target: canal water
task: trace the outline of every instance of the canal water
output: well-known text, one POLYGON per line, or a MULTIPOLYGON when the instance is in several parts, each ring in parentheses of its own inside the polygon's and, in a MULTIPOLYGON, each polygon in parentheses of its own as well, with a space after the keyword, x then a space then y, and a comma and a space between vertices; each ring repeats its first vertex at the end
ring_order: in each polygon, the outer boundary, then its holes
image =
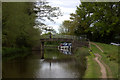
POLYGON ((73 57, 74 54, 70 52, 62 51, 60 51, 56 49, 45 49, 45 51, 44 55, 45 59, 41 59, 41 55, 39 51, 33 51, 32 54, 27 57, 20 59, 22 58, 18 58, 13 60, 3 60, 2 67, 4 69, 2 69, 3 74, 2 74, 4 78, 81 78, 85 75, 84 74, 86 68, 84 59, 81 59, 84 57, 78 58, 73 57))

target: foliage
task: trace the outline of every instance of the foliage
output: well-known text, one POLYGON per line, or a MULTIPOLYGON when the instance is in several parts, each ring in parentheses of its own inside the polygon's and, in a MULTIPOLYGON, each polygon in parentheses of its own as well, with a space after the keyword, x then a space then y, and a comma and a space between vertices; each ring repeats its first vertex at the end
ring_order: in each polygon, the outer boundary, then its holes
POLYGON ((69 29, 71 22, 72 21, 67 20, 63 22, 59 29, 59 31, 61 34, 65 34, 68 33, 69 35, 69 29))
POLYGON ((53 21, 52 18, 53 17, 58 17, 60 15, 60 11, 57 9, 60 9, 57 7, 52 7, 48 5, 48 2, 42 1, 34 3, 30 2, 3 2, 2 5, 2 27, 3 25, 2 29, 3 33, 2 31, 2 43, 3 47, 20 47, 18 48, 25 47, 30 47, 30 48, 34 46, 38 43, 40 38, 40 34, 42 33, 41 29, 41 25, 44 24, 41 20, 45 20, 45 18, 50 19, 48 20, 53 21), (39 25, 36 20, 38 19, 39 17, 39 25), (58 12, 56 11, 58 10, 58 12), (41 23, 43 24, 40 24, 41 23))
POLYGON ((60 32, 65 29, 66 30, 70 30, 68 31, 63 32, 67 34, 70 33, 68 34, 79 35, 87 35, 87 36, 90 40, 102 42, 107 43, 109 43, 113 41, 115 42, 119 42, 120 38, 119 39, 120 32, 119 34, 120 28, 120 22, 119 24, 120 20, 120 3, 110 2, 112 3, 106 2, 82 2, 77 8, 75 15, 74 13, 70 14, 70 20, 69 20, 66 22, 70 22, 69 24, 65 25, 64 24, 66 21, 64 21, 62 25, 64 25, 61 28, 60 32), (69 25, 69 27, 66 26, 69 25))
POLYGON ((33 10, 32 11, 33 7, 33 3, 26 3, 22 2, 21 4, 21 2, 17 3, 19 2, 14 3, 4 2, 6 3, 2 3, 3 9, 2 15, 3 17, 2 21, 3 23, 2 22, 3 26, 2 41, 3 41, 2 43, 5 48, 5 46, 8 47, 31 47, 35 44, 35 40, 38 40, 40 36, 39 37, 40 33, 38 29, 33 27, 35 18, 34 14, 32 14, 33 10))
POLYGON ((28 48, 23 47, 21 48, 13 48, 3 47, 2 50, 2 55, 3 59, 14 59, 20 57, 21 58, 26 56, 29 55, 29 52, 27 52, 31 50, 28 48))
MULTIPOLYGON (((58 16, 62 16, 61 12, 59 8, 60 7, 53 7, 48 4, 50 2, 43 1, 39 1, 35 3, 34 12, 35 12, 37 17, 36 20, 36 27, 41 27, 42 25, 42 29, 47 30, 47 27, 45 23, 43 23, 47 20, 54 22, 54 19, 52 18, 58 18, 58 16)), ((49 30, 48 29, 48 31, 49 31, 49 30)))

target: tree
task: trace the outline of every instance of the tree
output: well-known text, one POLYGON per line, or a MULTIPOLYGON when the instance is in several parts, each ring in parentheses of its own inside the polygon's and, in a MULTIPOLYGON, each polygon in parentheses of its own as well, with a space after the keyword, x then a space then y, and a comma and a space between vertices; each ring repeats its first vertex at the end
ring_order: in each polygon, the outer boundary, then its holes
POLYGON ((49 20, 51 21, 54 22, 53 18, 56 18, 54 17, 58 18, 58 16, 62 16, 61 11, 60 13, 59 7, 53 7, 48 4, 49 3, 44 1, 41 1, 37 2, 33 5, 35 5, 34 10, 34 12, 37 14, 36 17, 37 15, 36 24, 40 26, 44 25, 46 24, 42 21, 49 20))
POLYGON ((91 39, 90 40, 102 42, 109 43, 113 41, 119 42, 120 38, 120 32, 119 34, 120 29, 119 24, 120 26, 120 18, 119 20, 120 16, 120 3, 111 2, 113 3, 105 2, 107 3, 99 2, 82 2, 77 8, 76 12, 75 14, 71 14, 70 20, 71 22, 69 29, 70 27, 70 33, 72 33, 74 35, 87 35, 87 38, 91 39))
POLYGON ((3 26, 2 41, 3 41, 2 43, 4 47, 32 47, 38 42, 40 38, 40 34, 42 33, 41 29, 42 27, 40 26, 45 24, 41 21, 40 20, 45 20, 45 18, 46 18, 51 21, 53 21, 52 18, 52 17, 56 17, 60 15, 60 11, 58 9, 60 8, 56 7, 52 7, 48 5, 48 2, 42 1, 36 3, 24 2, 10 2, 12 3, 6 2, 2 3, 2 9, 3 7, 2 15, 3 13, 2 18, 3 26), (35 22, 37 17, 38 18, 39 18, 39 23, 35 22))
POLYGON ((69 34, 70 27, 71 23, 71 21, 67 20, 63 22, 59 29, 59 32, 62 34, 69 34))
POLYGON ((2 26, 3 31, 2 35, 3 47, 20 47, 24 46, 26 47, 30 47, 34 45, 36 41, 34 40, 38 40, 40 35, 40 34, 39 30, 33 27, 35 24, 35 15, 33 14, 33 10, 32 10, 34 6, 33 7, 33 3, 18 2, 12 3, 14 2, 8 3, 10 2, 4 2, 6 3, 2 3, 2 8, 3 6, 2 13, 3 14, 2 17, 3 17, 2 20, 3 24, 2 22, 3 25, 2 26))

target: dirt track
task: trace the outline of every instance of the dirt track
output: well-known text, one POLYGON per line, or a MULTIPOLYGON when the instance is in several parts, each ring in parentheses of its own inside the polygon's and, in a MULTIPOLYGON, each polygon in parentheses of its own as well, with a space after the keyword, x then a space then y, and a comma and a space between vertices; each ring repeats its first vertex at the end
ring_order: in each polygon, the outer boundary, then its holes
POLYGON ((100 78, 107 78, 106 69, 105 67, 100 61, 99 59, 101 59, 101 56, 98 53, 95 54, 96 57, 95 57, 95 60, 99 65, 101 69, 102 76, 100 78), (98 58, 100 58, 98 59, 98 58))
MULTIPOLYGON (((112 73, 108 65, 107 65, 101 60, 102 56, 97 53, 94 55, 96 56, 95 59, 100 66, 101 67, 101 71, 102 75, 101 78, 113 78, 112 75, 112 73), (109 73, 109 75, 107 77, 106 68, 109 73), (98 59, 99 57, 99 61, 98 59), (100 63, 100 61, 101 61, 101 62, 100 63)), ((92 44, 96 46, 101 52, 104 52, 98 45, 92 42, 89 43, 92 44)))
POLYGON ((89 42, 94 45, 102 52, 104 52, 98 45, 92 42, 89 42))

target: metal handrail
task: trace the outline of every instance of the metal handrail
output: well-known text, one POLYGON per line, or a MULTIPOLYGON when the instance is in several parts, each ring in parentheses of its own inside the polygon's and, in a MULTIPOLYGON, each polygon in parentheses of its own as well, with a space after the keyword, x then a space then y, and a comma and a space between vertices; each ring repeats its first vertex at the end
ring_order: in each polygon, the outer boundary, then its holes
MULTIPOLYGON (((87 39, 85 35, 78 36, 68 35, 52 35, 52 38, 60 38, 71 39, 75 40, 86 41, 87 39)), ((41 39, 46 38, 50 38, 50 35, 43 35, 42 34, 41 39)))

